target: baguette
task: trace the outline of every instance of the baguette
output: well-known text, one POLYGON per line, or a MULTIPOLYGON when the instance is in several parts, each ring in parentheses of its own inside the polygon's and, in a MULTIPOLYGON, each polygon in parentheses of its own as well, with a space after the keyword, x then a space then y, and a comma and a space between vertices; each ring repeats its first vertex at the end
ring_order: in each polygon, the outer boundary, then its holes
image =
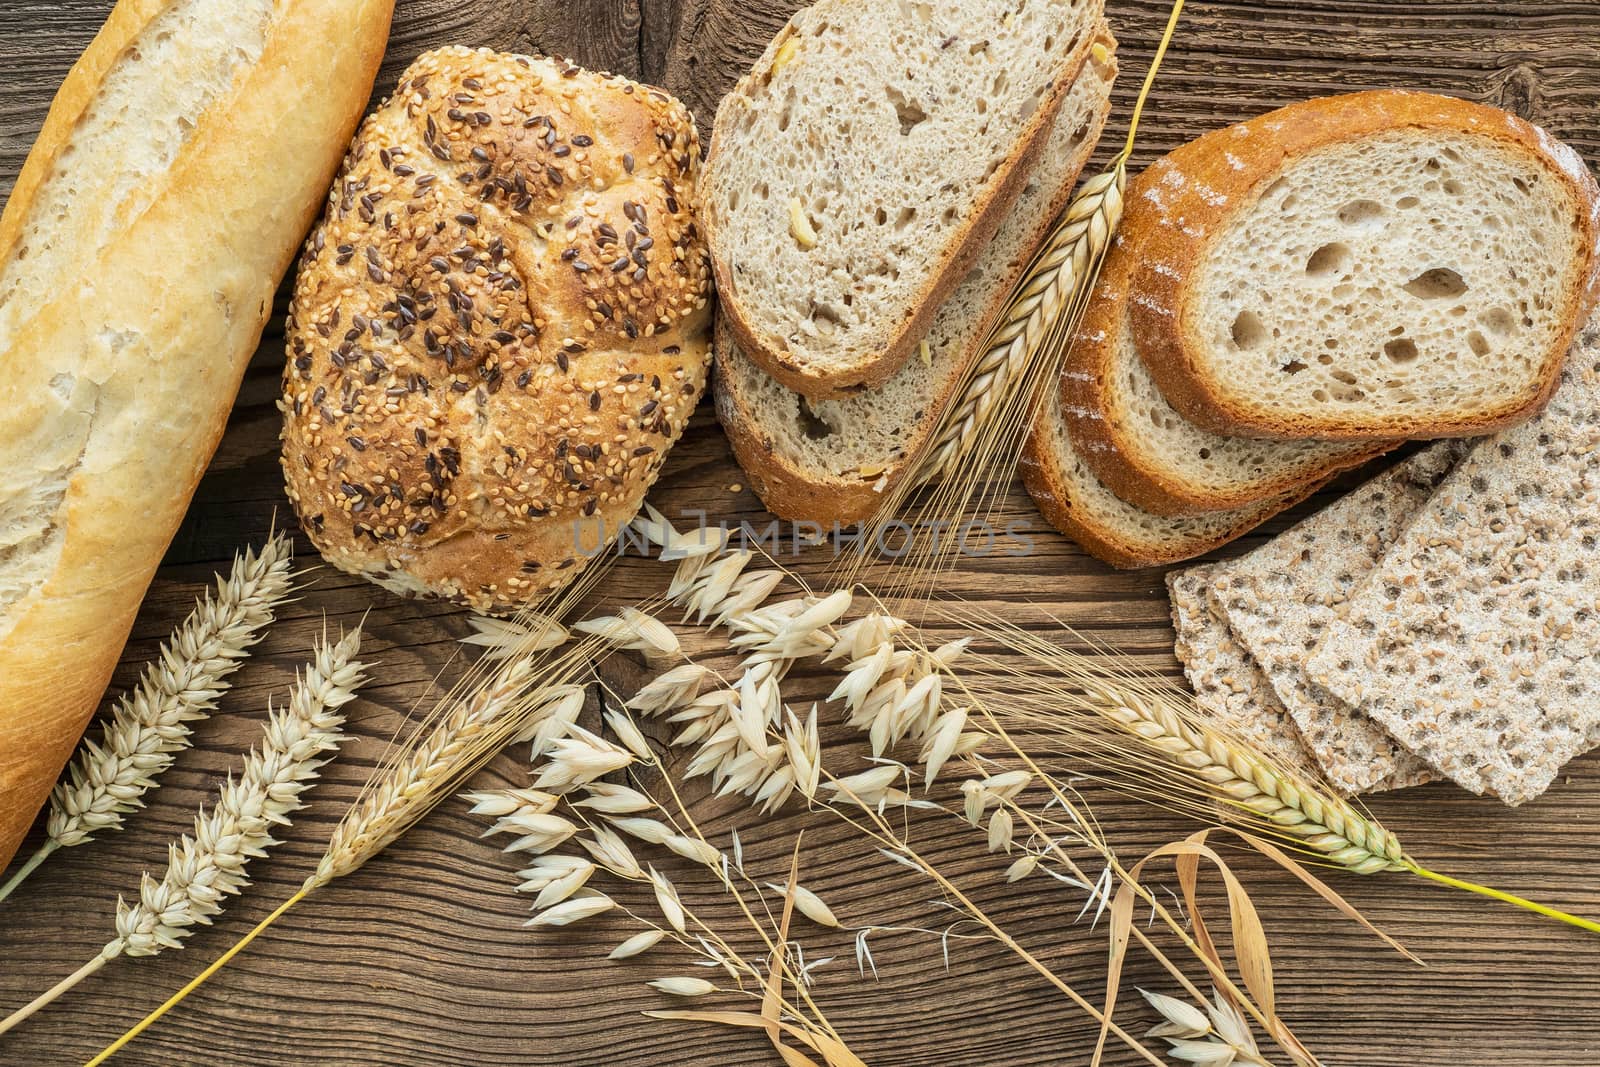
POLYGON ((386 38, 393 0, 122 0, 64 81, 0 221, 0 445, 5 455, 0 493, 0 745, 0 865, 11 856, 100 700, 149 582, 221 435, 240 380, 269 315, 274 291, 312 220, 370 91, 386 38))
POLYGON ((835 398, 883 383, 912 357, 934 314, 981 252, 1019 193, 1068 91, 1091 52, 1103 0, 821 0, 797 13, 719 107, 704 174, 703 213, 722 313, 747 356, 787 387, 814 398, 835 398))
POLYGON ((935 314, 927 331, 927 358, 912 360, 880 388, 837 400, 809 400, 770 377, 745 354, 723 315, 717 318, 715 393, 718 415, 739 462, 767 509, 782 518, 844 524, 860 522, 874 513, 888 488, 907 475, 914 458, 923 453, 941 413, 951 401, 966 368, 981 356, 989 325, 1002 311, 1052 221, 1070 199, 1076 179, 1095 148, 1107 114, 1115 75, 1114 40, 1103 24, 1096 42, 1101 46, 1075 82, 1021 194, 978 262, 935 314))
POLYGON ((1470 436, 1515 424, 1544 406, 1599 275, 1594 249, 1600 226, 1600 190, 1577 153, 1531 125, 1498 109, 1430 94, 1389 91, 1323 98, 1296 104, 1201 138, 1182 169, 1171 168, 1146 196, 1160 199, 1160 222, 1124 230, 1144 252, 1132 311, 1143 358, 1168 401, 1189 420, 1218 433, 1257 437, 1351 439, 1470 436))
MULTIPOLYGON (((1327 478, 1385 452, 1393 442, 1269 441, 1215 434, 1190 423, 1166 402, 1137 353, 1130 315, 1129 284, 1143 254, 1141 245, 1117 239, 1106 256, 1093 298, 1060 379, 1062 409, 1076 450, 1096 476, 1121 499, 1156 515, 1185 516, 1237 509, 1327 478)), ((1166 170, 1160 165, 1140 175, 1129 186, 1124 226, 1141 224, 1156 208, 1143 194, 1166 170)))

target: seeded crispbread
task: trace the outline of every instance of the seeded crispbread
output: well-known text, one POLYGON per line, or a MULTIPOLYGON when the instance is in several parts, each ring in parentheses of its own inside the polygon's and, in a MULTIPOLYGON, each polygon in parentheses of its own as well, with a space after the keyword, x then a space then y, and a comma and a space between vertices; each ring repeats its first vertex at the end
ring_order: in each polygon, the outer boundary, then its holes
POLYGON ((1197 710, 1226 733, 1249 744, 1280 767, 1311 781, 1321 776, 1294 723, 1257 664, 1235 640, 1226 623, 1207 597, 1207 586, 1216 565, 1204 564, 1167 575, 1173 624, 1176 635, 1174 651, 1195 694, 1197 710))
POLYGON ((1346 604, 1467 446, 1454 440, 1434 445, 1398 464, 1320 512, 1244 556, 1216 568, 1210 594, 1239 642, 1260 666, 1278 699, 1285 705, 1332 785, 1353 794, 1380 788, 1404 788, 1430 779, 1426 766, 1358 708, 1329 694, 1306 677, 1305 662, 1329 625, 1340 616, 1346 604))
POLYGON ((1337 695, 1360 706, 1404 743, 1465 788, 1517 805, 1542 794, 1568 759, 1600 744, 1600 319, 1583 329, 1550 405, 1538 419, 1487 439, 1459 464, 1352 599, 1307 664, 1309 676, 1337 695))

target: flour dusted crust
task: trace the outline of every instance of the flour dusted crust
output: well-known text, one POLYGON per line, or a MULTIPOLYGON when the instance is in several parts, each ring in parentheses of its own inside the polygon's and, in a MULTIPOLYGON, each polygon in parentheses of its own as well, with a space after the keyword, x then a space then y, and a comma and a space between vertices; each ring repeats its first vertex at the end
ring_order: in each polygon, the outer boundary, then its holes
MULTIPOLYGON (((1425 93, 1382 91, 1321 98, 1299 103, 1205 135, 1157 165, 1161 213, 1155 223, 1128 228, 1146 255, 1135 280, 1134 318, 1143 357, 1168 401, 1190 420, 1216 432, 1267 437, 1332 439, 1467 436, 1513 425, 1542 407, 1554 387, 1563 354, 1594 296, 1600 265, 1593 252, 1600 225, 1600 191, 1578 154, 1534 126, 1495 108, 1425 93), (1525 208, 1499 210, 1507 219, 1455 215, 1440 222, 1462 231, 1420 266, 1457 268, 1406 279, 1372 271, 1403 257, 1392 243, 1363 254, 1371 219, 1394 219, 1399 234, 1425 252, 1437 244, 1428 217, 1415 213, 1415 195, 1378 203, 1346 183, 1325 192, 1341 202, 1338 226, 1321 214, 1292 228, 1282 241, 1293 244, 1315 225, 1333 227, 1327 243, 1287 265, 1288 247, 1219 245, 1235 220, 1247 217, 1301 162, 1331 159, 1335 152, 1436 153, 1446 164, 1442 182, 1421 173, 1415 181, 1430 196, 1482 197, 1536 183, 1543 193, 1524 193, 1525 208), (1325 312, 1335 321, 1293 351, 1280 350, 1259 318, 1229 343, 1213 320, 1247 296, 1228 288, 1228 299, 1200 292, 1209 269, 1229 255, 1229 277, 1241 272, 1251 301, 1275 297, 1295 310, 1285 321, 1313 323, 1325 312), (1504 280, 1505 254, 1474 248, 1498 240, 1493 225, 1507 235, 1544 234, 1528 262, 1561 276, 1525 293, 1527 309, 1490 306, 1493 291, 1522 284, 1504 280), (1215 365, 1236 345, 1253 346, 1267 337, 1251 372, 1215 365), (1296 286, 1317 274, 1317 308, 1298 289, 1270 292, 1292 269, 1296 286), (1407 319, 1452 342, 1432 352, 1427 336, 1410 345, 1407 319), (1320 384, 1322 398, 1270 395, 1275 388, 1307 389, 1320 384), (1349 330, 1373 336, 1372 353, 1350 349, 1349 330), (1412 294, 1392 323, 1383 311, 1403 289, 1412 294), (1449 295, 1459 292, 1467 315, 1457 318, 1449 295), (1514 322, 1519 315, 1534 332, 1523 338, 1514 322), (1354 271, 1348 293, 1338 292, 1346 271, 1354 271), (1484 157, 1450 162, 1451 152, 1484 157)), ((1254 305, 1244 304, 1234 331, 1254 305)))
POLYGON ((695 216, 699 152, 693 120, 682 105, 660 90, 550 59, 450 48, 424 54, 402 76, 395 94, 362 126, 302 261, 290 317, 284 387, 283 463, 288 489, 306 531, 329 562, 402 593, 445 597, 487 611, 506 611, 565 585, 581 570, 583 561, 633 516, 701 395, 709 367, 710 268, 695 216))
POLYGON ((1568 358, 1561 385, 1541 417, 1485 440, 1444 481, 1329 628, 1307 666, 1308 676, 1342 699, 1360 706, 1399 740, 1463 787, 1518 805, 1543 793, 1569 759, 1600 744, 1600 324, 1591 320, 1568 358))
POLYGON ((1216 570, 1215 564, 1203 564, 1167 574, 1167 583, 1176 638, 1174 650, 1195 695, 1197 711, 1223 733, 1244 742, 1278 766, 1309 782, 1321 779, 1320 769, 1303 743, 1297 727, 1256 662, 1235 639, 1223 617, 1211 603, 1206 590, 1216 570))
POLYGON ((1312 683, 1305 670, 1308 658, 1355 593, 1465 450, 1465 443, 1451 441, 1435 445, 1398 464, 1272 540, 1214 570, 1210 593, 1237 639, 1261 667, 1276 696, 1288 710, 1330 782, 1349 794, 1421 784, 1432 777, 1425 764, 1361 710, 1312 683))

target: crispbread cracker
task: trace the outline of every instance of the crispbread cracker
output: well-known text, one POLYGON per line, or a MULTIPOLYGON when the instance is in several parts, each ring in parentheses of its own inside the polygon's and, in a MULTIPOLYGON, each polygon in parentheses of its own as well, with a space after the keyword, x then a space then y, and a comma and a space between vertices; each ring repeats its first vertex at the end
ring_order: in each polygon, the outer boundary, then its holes
POLYGON ((1249 554, 1217 567, 1210 594, 1241 645, 1254 658, 1333 786, 1352 794, 1419 784, 1431 778, 1426 766, 1369 717, 1307 679, 1304 662, 1343 607, 1466 448, 1462 442, 1444 442, 1417 453, 1249 554))
POLYGON ((1214 610, 1205 593, 1212 565, 1201 565, 1167 575, 1176 640, 1174 650, 1195 693, 1197 710, 1228 734, 1251 745, 1281 767, 1311 781, 1322 777, 1300 737, 1299 732, 1257 665, 1234 639, 1225 621, 1214 610))
POLYGON ((1581 331, 1552 402, 1541 417, 1488 439, 1459 464, 1357 593, 1308 663, 1308 674, 1337 695, 1360 706, 1434 766, 1470 791, 1494 794, 1513 806, 1542 794, 1568 759, 1600 743, 1600 319, 1581 331))

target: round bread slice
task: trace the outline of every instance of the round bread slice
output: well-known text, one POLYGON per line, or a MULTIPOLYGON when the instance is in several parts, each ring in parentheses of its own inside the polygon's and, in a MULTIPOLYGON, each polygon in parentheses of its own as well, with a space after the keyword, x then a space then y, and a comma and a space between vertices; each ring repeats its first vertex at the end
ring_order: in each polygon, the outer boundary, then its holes
MULTIPOLYGON (((1103 484, 1124 500, 1159 516, 1185 516, 1243 508, 1306 485, 1314 484, 1387 451, 1394 442, 1275 441, 1216 434, 1189 422, 1165 400, 1138 354, 1128 298, 1130 277, 1142 259, 1141 247, 1120 237, 1107 254, 1095 293, 1067 359, 1060 383, 1062 412, 1078 454, 1103 484)), ((1151 180, 1148 171, 1130 184, 1124 227, 1157 209, 1141 195, 1151 180)))
POLYGON ((1091 554, 1117 568, 1132 569, 1169 564, 1199 556, 1234 539, 1313 493, 1320 484, 1307 485, 1239 509, 1190 517, 1157 516, 1122 500, 1099 480, 1072 443, 1057 395, 1054 391, 1041 408, 1019 464, 1025 486, 1046 520, 1091 554))
POLYGON ((1142 250, 1132 306, 1141 354, 1167 400, 1189 420, 1218 433, 1281 438, 1375 439, 1474 435, 1520 421, 1544 405, 1596 281, 1595 243, 1600 226, 1600 191, 1579 156, 1543 131, 1498 109, 1429 94, 1387 91, 1324 98, 1297 104, 1211 134, 1157 165, 1143 195, 1159 211, 1126 231, 1142 250))

